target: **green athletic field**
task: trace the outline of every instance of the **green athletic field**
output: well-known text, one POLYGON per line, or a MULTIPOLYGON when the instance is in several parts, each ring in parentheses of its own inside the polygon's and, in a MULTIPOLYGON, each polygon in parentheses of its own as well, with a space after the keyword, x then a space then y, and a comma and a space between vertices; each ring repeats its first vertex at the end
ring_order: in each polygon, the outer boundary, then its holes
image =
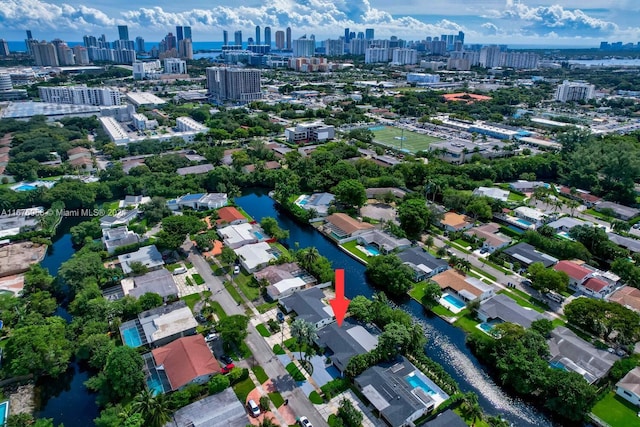
POLYGON ((401 149, 408 152, 415 153, 421 151, 427 151, 430 144, 441 141, 441 139, 424 134, 420 134, 412 131, 404 130, 395 127, 387 126, 378 126, 370 128, 374 135, 373 142, 377 144, 400 150, 401 149))

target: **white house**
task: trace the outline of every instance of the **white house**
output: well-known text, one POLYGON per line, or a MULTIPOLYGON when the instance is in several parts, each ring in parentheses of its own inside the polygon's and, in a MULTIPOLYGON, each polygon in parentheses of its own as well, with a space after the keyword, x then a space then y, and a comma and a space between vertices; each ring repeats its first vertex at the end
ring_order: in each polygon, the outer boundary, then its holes
POLYGON ((640 407, 640 367, 636 367, 624 376, 616 385, 616 394, 635 405, 640 407))
POLYGON ((233 250, 239 258, 241 264, 247 272, 252 273, 259 269, 268 265, 270 261, 276 259, 272 252, 272 250, 268 243, 264 242, 258 242, 260 243, 249 244, 233 250))
POLYGON ((302 278, 298 277, 295 277, 282 280, 272 285, 270 285, 266 288, 268 296, 274 301, 288 296, 297 291, 301 290, 306 286, 306 282, 302 278))
POLYGON ((481 197, 487 197, 502 201, 507 203, 510 191, 498 188, 488 187, 479 187, 473 191, 473 195, 481 197))
POLYGON ((218 229, 218 233, 223 240, 225 245, 233 249, 249 244, 256 243, 260 240, 259 235, 254 232, 252 223, 244 223, 243 224, 231 225, 218 229))

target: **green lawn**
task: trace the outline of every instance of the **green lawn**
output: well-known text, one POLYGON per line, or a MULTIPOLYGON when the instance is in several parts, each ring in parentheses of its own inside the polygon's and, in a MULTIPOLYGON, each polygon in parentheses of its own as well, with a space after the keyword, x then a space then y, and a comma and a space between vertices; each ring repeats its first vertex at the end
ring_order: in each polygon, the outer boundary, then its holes
POLYGON ((524 292, 517 289, 512 289, 506 290, 507 289, 498 291, 498 293, 502 293, 505 294, 516 301, 520 306, 524 307, 531 308, 536 311, 541 313, 549 309, 549 306, 546 304, 537 300, 524 292))
POLYGON ((274 302, 259 304, 261 305, 256 306, 256 308, 258 311, 258 312, 262 314, 272 309, 273 308, 277 307, 278 303, 279 302, 275 301, 274 302))
POLYGON ((445 307, 439 304, 437 304, 431 308, 431 312, 432 311, 436 314, 447 317, 454 317, 455 315, 454 313, 449 310, 445 307))
POLYGON ((272 335, 271 334, 268 330, 265 325, 261 323, 256 326, 256 330, 260 333, 260 335, 264 337, 268 337, 272 335))
POLYGON ((366 261, 369 256, 369 255, 356 248, 358 244, 356 240, 354 240, 345 243, 341 245, 342 247, 359 258, 366 262, 366 261))
POLYGON ((458 327, 469 333, 486 335, 480 331, 475 327, 480 323, 474 319, 470 315, 466 314, 462 316, 460 316, 453 325, 458 327))
POLYGON ((612 427, 640 427, 640 419, 637 415, 639 409, 625 400, 618 396, 613 391, 609 393, 595 405, 592 411, 594 415, 606 422, 612 427))
POLYGON ((273 350, 274 354, 279 355, 284 355, 285 353, 284 349, 278 344, 276 344, 273 346, 273 350))
POLYGON ((228 283, 225 287, 225 288, 229 293, 236 303, 242 304, 244 302, 242 298, 238 292, 232 284, 228 283))
POLYGON ((227 317, 226 313, 218 301, 211 301, 210 304, 215 314, 217 315, 218 319, 222 319, 227 317))
POLYGON ((295 381, 302 381, 306 380, 304 375, 293 362, 290 362, 285 368, 290 375, 292 376, 295 381))
POLYGON ((324 401, 322 397, 314 390, 308 396, 310 401, 315 404, 320 404, 324 403, 324 401))
POLYGON ((254 373, 259 383, 262 384, 268 380, 269 378, 262 367, 260 366, 255 366, 252 370, 254 373))
POLYGON ((233 390, 240 401, 244 403, 246 400, 249 394, 255 387, 255 386, 251 378, 248 378, 239 382, 232 386, 233 390))
POLYGON ((242 273, 239 273, 234 279, 235 282, 244 294, 248 300, 253 301, 259 298, 260 294, 260 290, 259 287, 254 287, 250 285, 253 279, 253 276, 242 273))
POLYGON ((611 218, 606 216, 599 212, 591 208, 584 210, 583 213, 588 214, 592 216, 603 220, 608 222, 611 218))
POLYGON ((454 240, 455 243, 463 248, 467 249, 467 248, 471 247, 471 244, 461 238, 454 240))
POLYGON ((487 272, 476 267, 472 265, 471 268, 472 270, 481 275, 495 282, 496 281, 497 281, 496 277, 487 272))
POLYGON ((374 135, 373 142, 377 144, 392 148, 405 150, 412 153, 416 153, 420 151, 427 151, 430 145, 433 143, 442 141, 441 139, 427 135, 407 130, 403 130, 395 127, 389 126, 380 127, 376 125, 372 131, 374 135))
POLYGON ((195 305, 201 298, 200 294, 196 293, 197 294, 193 294, 182 297, 181 299, 184 300, 188 307, 193 311, 195 305))
POLYGON ((522 202, 527 197, 521 194, 515 193, 512 191, 511 191, 508 197, 508 201, 511 202, 522 202))
POLYGON ((277 408, 278 408, 284 404, 284 399, 280 393, 276 392, 271 392, 267 394, 275 406, 277 408))
POLYGON ((196 273, 197 274, 193 274, 192 277, 196 285, 201 285, 205 283, 205 281, 201 276, 200 274, 196 273))

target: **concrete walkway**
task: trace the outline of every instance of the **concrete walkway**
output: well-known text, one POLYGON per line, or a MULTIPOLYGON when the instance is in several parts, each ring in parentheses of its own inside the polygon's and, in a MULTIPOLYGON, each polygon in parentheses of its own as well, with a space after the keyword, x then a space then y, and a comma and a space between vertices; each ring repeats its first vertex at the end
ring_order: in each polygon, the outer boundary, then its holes
POLYGON ((354 407, 360 411, 363 415, 362 427, 386 427, 387 425, 381 420, 375 417, 371 408, 366 405, 350 390, 348 390, 336 396, 327 403, 316 406, 321 415, 326 419, 333 414, 337 414, 340 403, 343 399, 347 399, 351 401, 354 407))

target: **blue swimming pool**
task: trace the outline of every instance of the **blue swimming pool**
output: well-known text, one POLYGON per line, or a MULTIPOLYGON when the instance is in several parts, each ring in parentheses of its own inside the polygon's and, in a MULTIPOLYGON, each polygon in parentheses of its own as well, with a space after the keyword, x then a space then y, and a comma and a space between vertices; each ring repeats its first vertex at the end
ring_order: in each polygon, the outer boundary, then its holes
POLYGON ((0 426, 4 426, 8 417, 9 407, 9 401, 5 401, 1 403, 0 404, 0 426))
POLYGON ((485 322, 481 323, 480 322, 479 326, 482 330, 488 333, 491 333, 492 329, 493 329, 494 325, 487 323, 483 323, 485 322))
POLYGON ((132 327, 123 330, 122 333, 125 346, 126 345, 133 348, 139 347, 142 345, 142 341, 136 327, 132 327))
POLYGON ((528 228, 529 226, 530 228, 533 224, 530 222, 520 218, 519 218, 515 221, 518 223, 528 228))
POLYGON ((435 394, 435 391, 432 389, 420 378, 417 375, 413 374, 414 375, 409 375, 405 377, 405 379, 409 385, 410 385, 415 388, 421 388, 425 393, 430 394, 435 394))
POLYGON ((462 309, 465 308, 466 304, 462 301, 454 296, 449 294, 443 295, 443 299, 453 306, 458 309, 462 309))
POLYGON ((161 380, 157 377, 155 376, 151 376, 151 377, 147 379, 147 386, 150 391, 155 395, 161 394, 164 393, 164 388, 163 388, 161 380))
POLYGON ((549 364, 551 368, 556 369, 567 370, 566 368, 562 363, 558 361, 553 361, 555 362, 550 362, 549 364))
POLYGON ((558 237, 569 240, 575 240, 568 234, 570 233, 564 232, 566 231, 561 231, 556 234, 558 237))
POLYGON ((31 191, 37 189, 37 186, 27 184, 23 184, 13 189, 16 191, 31 191))
POLYGON ((305 197, 305 199, 300 200, 298 204, 302 206, 306 205, 308 202, 308 201, 305 197))
POLYGON ((254 235, 260 240, 263 240, 264 238, 264 237, 260 232, 256 231, 254 231, 254 235))
POLYGON ((370 255, 375 256, 380 255, 378 248, 373 245, 368 245, 364 247, 369 253, 370 255))

